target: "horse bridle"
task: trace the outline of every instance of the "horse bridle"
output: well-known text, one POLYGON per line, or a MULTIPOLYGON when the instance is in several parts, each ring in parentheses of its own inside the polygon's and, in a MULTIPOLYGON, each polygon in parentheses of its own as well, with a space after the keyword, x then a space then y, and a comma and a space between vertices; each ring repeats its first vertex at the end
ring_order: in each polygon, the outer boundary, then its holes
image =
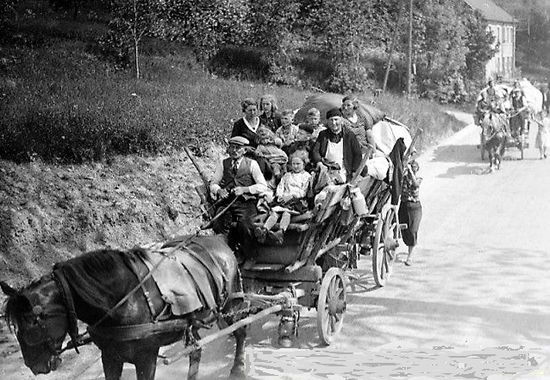
MULTIPOLYGON (((25 343, 30 346, 35 346, 46 342, 48 349, 53 356, 58 356, 68 348, 57 348, 56 338, 48 333, 49 331, 46 326, 46 322, 48 319, 55 318, 66 317, 66 312, 56 312, 52 311, 48 312, 43 311, 41 306, 34 306, 31 312, 34 322, 37 326, 27 330, 24 334, 18 334, 25 343), (30 330, 34 331, 37 328, 39 332, 37 334, 40 338, 35 342, 30 342, 27 336, 30 330)), ((57 340, 61 340, 65 333, 63 333, 57 340)))

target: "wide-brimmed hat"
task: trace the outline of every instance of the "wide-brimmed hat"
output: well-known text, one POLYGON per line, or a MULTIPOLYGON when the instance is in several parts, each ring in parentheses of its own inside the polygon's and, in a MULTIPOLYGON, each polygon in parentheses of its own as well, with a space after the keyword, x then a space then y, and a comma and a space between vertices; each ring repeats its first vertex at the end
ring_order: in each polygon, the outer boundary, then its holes
POLYGON ((247 146, 250 144, 249 140, 244 137, 240 136, 235 136, 229 139, 229 144, 232 144, 240 146, 247 146))

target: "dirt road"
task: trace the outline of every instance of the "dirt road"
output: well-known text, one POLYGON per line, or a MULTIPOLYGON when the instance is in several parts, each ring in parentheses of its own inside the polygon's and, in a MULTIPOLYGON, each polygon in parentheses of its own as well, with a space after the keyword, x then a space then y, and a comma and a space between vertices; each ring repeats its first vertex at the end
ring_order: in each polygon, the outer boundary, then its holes
MULTIPOLYGON (((331 347, 319 347, 314 312, 305 312, 301 321, 299 340, 295 348, 285 349, 276 347, 277 318, 250 327, 247 352, 249 379, 447 379, 451 377, 481 379, 550 379, 550 373, 544 359, 550 352, 550 299, 548 291, 550 267, 550 226, 545 216, 550 215, 550 160, 539 160, 537 150, 528 149, 525 160, 519 161, 519 151, 511 149, 507 153, 500 171, 488 174, 476 146, 479 140, 479 129, 471 124, 419 160, 424 181, 421 190, 424 213, 414 265, 409 268, 397 261, 387 287, 349 294, 344 330, 331 347)), ((102 379, 98 350, 89 346, 78 359, 74 353, 66 354, 61 372, 40 377, 44 379, 102 379)), ((222 379, 228 375, 233 352, 233 340, 228 338, 205 348, 201 370, 201 379, 222 379)), ((31 379, 30 371, 24 367, 19 351, 0 359, 0 378, 31 379)), ((181 378, 186 374, 187 359, 168 366, 158 364, 157 379, 181 378)), ((123 374, 124 379, 134 379, 133 367, 127 366, 123 374)), ((370 273, 368 257, 360 262, 365 273, 370 273)), ((467 123, 471 123, 471 116, 459 114, 467 123)), ((531 145, 536 136, 532 130, 531 145)))

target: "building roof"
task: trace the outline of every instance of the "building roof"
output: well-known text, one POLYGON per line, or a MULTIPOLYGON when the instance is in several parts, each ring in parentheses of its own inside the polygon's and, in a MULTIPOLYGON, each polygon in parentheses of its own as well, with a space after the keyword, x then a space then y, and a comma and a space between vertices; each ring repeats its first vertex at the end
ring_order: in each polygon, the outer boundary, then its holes
POLYGON ((464 0, 467 4, 475 10, 479 10, 483 17, 488 21, 504 22, 509 23, 513 23, 517 21, 513 17, 500 7, 490 0, 464 0))

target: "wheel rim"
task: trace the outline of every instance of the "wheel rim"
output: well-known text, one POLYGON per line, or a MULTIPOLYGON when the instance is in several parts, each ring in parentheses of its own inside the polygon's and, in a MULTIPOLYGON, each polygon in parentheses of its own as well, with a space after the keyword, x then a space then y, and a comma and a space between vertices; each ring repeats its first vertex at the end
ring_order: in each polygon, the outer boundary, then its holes
POLYGON ((384 219, 380 218, 377 226, 373 248, 373 272, 375 283, 379 286, 385 286, 387 280, 390 274, 393 263, 395 259, 395 248, 398 246, 397 241, 399 236, 398 231, 399 226, 398 225, 394 209, 393 208, 388 210, 384 219))
POLYGON ((346 307, 346 286, 341 271, 337 268, 331 268, 326 274, 322 282, 319 297, 317 309, 318 316, 317 319, 317 326, 319 335, 322 342, 327 345, 331 343, 334 336, 339 333, 343 325, 343 320, 346 307))

